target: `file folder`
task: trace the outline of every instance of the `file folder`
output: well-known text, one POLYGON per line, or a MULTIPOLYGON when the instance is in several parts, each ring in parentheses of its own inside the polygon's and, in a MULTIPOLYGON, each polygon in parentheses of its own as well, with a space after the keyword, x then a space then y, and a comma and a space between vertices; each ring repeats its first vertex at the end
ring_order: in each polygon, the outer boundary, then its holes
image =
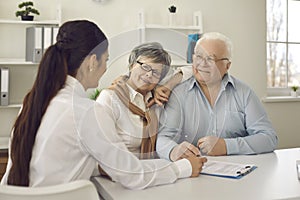
POLYGON ((47 48, 53 44, 52 31, 52 27, 44 27, 43 30, 43 50, 42 54, 44 54, 46 52, 47 48))
POLYGON ((243 164, 226 162, 214 161, 209 161, 205 163, 202 169, 201 174, 206 175, 215 176, 219 177, 228 178, 239 179, 253 171, 253 170, 257 168, 255 165, 251 164, 243 164))
POLYGON ((28 61, 36 63, 40 62, 43 52, 43 27, 27 27, 26 30, 26 61, 28 61))
POLYGON ((3 106, 7 106, 9 103, 9 69, 7 68, 0 68, 1 81, 0 90, 1 94, 0 99, 0 105, 3 106))
POLYGON ((187 57, 187 63, 191 63, 193 62, 192 57, 194 53, 194 50, 197 40, 202 36, 198 33, 194 33, 196 34, 189 34, 188 37, 188 42, 187 57))
POLYGON ((60 27, 52 27, 52 41, 54 45, 56 42, 56 38, 58 34, 59 28, 60 27))

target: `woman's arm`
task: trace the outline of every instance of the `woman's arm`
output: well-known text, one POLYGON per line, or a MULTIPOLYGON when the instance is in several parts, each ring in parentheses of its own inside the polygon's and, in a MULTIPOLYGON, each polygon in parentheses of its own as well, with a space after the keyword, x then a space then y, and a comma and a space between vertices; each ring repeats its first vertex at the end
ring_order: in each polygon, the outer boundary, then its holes
POLYGON ((171 75, 167 75, 165 79, 163 80, 161 84, 156 87, 154 94, 154 99, 152 103, 156 103, 160 106, 167 102, 173 88, 177 86, 180 83, 188 79, 193 75, 192 68, 191 66, 181 66, 183 67, 178 67, 175 71, 174 69, 171 75))

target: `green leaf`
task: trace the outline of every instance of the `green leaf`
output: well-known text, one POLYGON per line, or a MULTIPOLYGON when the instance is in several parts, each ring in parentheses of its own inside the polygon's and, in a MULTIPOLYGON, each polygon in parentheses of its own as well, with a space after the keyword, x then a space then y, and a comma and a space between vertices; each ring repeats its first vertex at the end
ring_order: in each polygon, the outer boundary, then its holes
POLYGON ((94 94, 93 92, 90 96, 90 99, 95 100, 96 100, 102 90, 103 89, 97 89, 99 88, 95 89, 94 94))

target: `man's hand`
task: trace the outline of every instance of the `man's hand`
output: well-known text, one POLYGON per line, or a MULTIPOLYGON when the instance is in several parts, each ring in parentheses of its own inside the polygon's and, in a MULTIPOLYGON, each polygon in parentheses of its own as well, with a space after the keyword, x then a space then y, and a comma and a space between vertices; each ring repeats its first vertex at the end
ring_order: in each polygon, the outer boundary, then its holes
POLYGON ((207 137, 200 138, 198 141, 197 145, 201 151, 207 155, 212 156, 217 156, 226 155, 227 153, 226 144, 224 139, 214 136, 205 136, 207 137))
POLYGON ((199 149, 192 144, 185 141, 181 143, 174 147, 170 154, 170 158, 173 162, 174 161, 184 158, 187 158, 193 156, 200 156, 200 152, 199 149))

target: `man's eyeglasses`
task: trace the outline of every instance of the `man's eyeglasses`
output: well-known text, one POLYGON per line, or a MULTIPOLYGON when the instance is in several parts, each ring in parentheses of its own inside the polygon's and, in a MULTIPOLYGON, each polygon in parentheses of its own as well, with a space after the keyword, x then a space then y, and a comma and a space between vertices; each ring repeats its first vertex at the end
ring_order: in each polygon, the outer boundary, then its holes
POLYGON ((161 74, 158 70, 154 69, 150 66, 146 64, 139 61, 136 62, 141 66, 141 68, 147 72, 153 71, 152 72, 153 77, 157 78, 158 80, 161 76, 161 74))
POLYGON ((218 59, 213 56, 208 56, 204 57, 204 56, 198 54, 194 54, 194 59, 195 57, 196 61, 204 62, 204 60, 207 64, 212 65, 216 64, 217 62, 225 60, 230 62, 231 61, 227 58, 220 58, 218 59))

